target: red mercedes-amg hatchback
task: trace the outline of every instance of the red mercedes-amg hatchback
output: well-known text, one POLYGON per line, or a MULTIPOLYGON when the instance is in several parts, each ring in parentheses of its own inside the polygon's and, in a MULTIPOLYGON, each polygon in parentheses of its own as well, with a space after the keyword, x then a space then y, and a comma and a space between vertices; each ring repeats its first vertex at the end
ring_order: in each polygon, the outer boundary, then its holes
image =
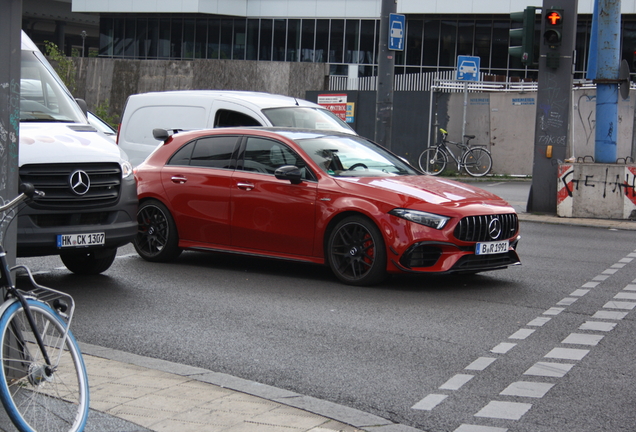
POLYGON ((135 171, 140 202, 138 215, 139 231, 135 243, 136 251, 147 261, 167 261, 175 259, 183 249, 217 251, 326 264, 341 281, 358 286, 379 283, 390 273, 447 273, 456 272, 473 273, 504 268, 520 263, 516 248, 519 239, 518 218, 513 208, 500 198, 484 190, 454 181, 422 174, 394 154, 364 138, 330 131, 267 128, 227 128, 171 134, 164 130, 154 130, 155 137, 164 141, 135 171))

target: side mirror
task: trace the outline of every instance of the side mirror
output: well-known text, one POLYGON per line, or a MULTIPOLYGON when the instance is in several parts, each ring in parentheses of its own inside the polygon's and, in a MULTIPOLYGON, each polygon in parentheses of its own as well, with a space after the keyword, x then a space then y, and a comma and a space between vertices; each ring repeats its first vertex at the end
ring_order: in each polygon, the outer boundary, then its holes
POLYGON ((84 99, 76 98, 75 100, 86 117, 87 115, 88 117, 88 107, 86 102, 84 99))
POLYGON ((156 140, 163 141, 167 140, 170 136, 169 132, 166 129, 156 128, 154 129, 153 130, 153 136, 156 140))
POLYGON ((290 165, 286 165, 278 168, 275 172, 275 177, 280 180, 287 180, 294 184, 298 184, 302 183, 302 175, 301 171, 298 167, 290 165))

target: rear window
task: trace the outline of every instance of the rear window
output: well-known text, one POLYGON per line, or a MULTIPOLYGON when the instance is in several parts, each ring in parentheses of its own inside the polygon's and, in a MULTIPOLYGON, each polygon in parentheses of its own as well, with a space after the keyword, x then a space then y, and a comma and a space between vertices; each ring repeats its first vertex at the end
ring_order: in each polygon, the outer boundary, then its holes
POLYGON ((322 108, 304 107, 296 106, 298 107, 287 107, 263 109, 264 115, 269 119, 273 126, 312 129, 333 130, 348 133, 354 132, 349 126, 338 117, 330 111, 322 108))
POLYGON ((206 124, 206 111, 203 107, 195 106, 148 106, 140 108, 132 113, 124 134, 125 140, 129 142, 155 145, 157 142, 153 136, 152 132, 154 128, 191 130, 200 129, 206 124))

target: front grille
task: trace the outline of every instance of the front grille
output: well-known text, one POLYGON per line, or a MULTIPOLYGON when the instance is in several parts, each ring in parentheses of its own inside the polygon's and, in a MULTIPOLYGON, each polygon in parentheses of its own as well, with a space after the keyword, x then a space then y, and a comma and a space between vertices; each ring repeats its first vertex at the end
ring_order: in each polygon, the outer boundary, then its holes
POLYGON ((485 271, 485 270, 502 268, 520 263, 519 257, 515 251, 508 251, 508 253, 491 255, 465 255, 454 265, 451 271, 456 272, 485 271))
POLYGON ((400 260, 400 262, 405 268, 424 267, 430 267, 436 264, 442 254, 440 247, 421 245, 416 245, 411 248, 404 254, 400 260))
POLYGON ((518 216, 514 213, 509 214, 488 215, 464 217, 457 225, 454 232, 454 236, 461 241, 474 242, 478 242, 509 239, 517 232, 518 226, 518 216), (491 230, 497 224, 492 221, 497 218, 501 226, 501 231, 497 230, 498 235, 491 237, 491 230))
POLYGON ((87 163, 83 164, 34 164, 22 166, 20 170, 20 180, 34 185, 36 189, 45 192, 45 196, 30 202, 30 206, 36 209, 51 210, 67 210, 75 208, 84 209, 106 207, 115 204, 119 199, 121 187, 121 166, 116 163, 87 163), (90 189, 83 195, 78 195, 73 192, 69 183, 70 175, 78 170, 84 171, 90 179, 90 189))

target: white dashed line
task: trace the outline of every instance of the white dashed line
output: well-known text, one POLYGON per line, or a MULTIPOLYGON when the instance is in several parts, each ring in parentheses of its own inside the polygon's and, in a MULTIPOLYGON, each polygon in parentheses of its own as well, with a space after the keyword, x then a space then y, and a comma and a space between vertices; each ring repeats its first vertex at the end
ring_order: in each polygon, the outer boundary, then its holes
POLYGON ((542 326, 551 320, 551 318, 547 317, 538 317, 528 323, 527 326, 535 326, 540 327, 542 326))
POLYGON ((515 343, 508 343, 502 342, 491 350, 491 352, 495 353, 504 354, 506 353, 516 345, 515 343))
POLYGON ((614 299, 633 300, 636 300, 636 293, 632 292, 620 292, 614 296, 614 299))
POLYGON ((483 417, 513 420, 519 420, 532 406, 531 404, 523 403, 511 402, 491 401, 474 416, 479 417, 483 417))
POLYGON ((562 306, 569 306, 571 305, 579 299, 571 297, 566 297, 557 303, 557 305, 562 306))
POLYGON ((636 308, 636 303, 632 302, 626 302, 610 301, 603 306, 604 308, 615 309, 619 309, 630 310, 634 309, 635 306, 636 308))
POLYGON ((438 389, 447 390, 456 390, 460 389, 460 388, 474 377, 473 375, 463 374, 457 374, 445 383, 438 389))
POLYGON ((480 371, 484 370, 491 364, 496 360, 496 358, 486 357, 480 357, 465 368, 467 370, 473 370, 480 371))
POLYGON ((580 360, 588 354, 589 350, 578 349, 566 348, 555 348, 543 357, 548 358, 570 360, 580 360))
POLYGON ((575 364, 556 363, 544 362, 538 362, 527 370, 524 375, 536 376, 551 377, 555 377, 559 378, 564 376, 575 364))
POLYGON ((491 427, 487 426, 473 425, 463 424, 453 432, 507 432, 508 430, 507 428, 491 427))
POLYGON ((581 297, 587 294, 590 291, 587 289, 578 289, 571 293, 570 296, 575 297, 581 297))
POLYGON ((582 288, 594 288, 600 284, 600 282, 588 282, 583 285, 582 284, 582 288))
POLYGON ((613 323, 594 321, 587 321, 579 327, 579 330, 598 331, 608 332, 614 329, 617 323, 613 323))
POLYGON ((445 399, 447 398, 447 395, 439 394, 429 394, 423 399, 411 407, 412 409, 421 410, 425 410, 429 411, 433 409, 445 399))
POLYGON ((604 310, 600 310, 595 313, 591 318, 602 319, 621 320, 629 313, 625 312, 609 311, 604 310))
POLYGON ((499 395, 512 396, 536 398, 542 398, 555 384, 534 382, 519 381, 511 384, 505 389, 499 395))
POLYGON ((552 307, 544 312, 543 311, 543 315, 557 315, 561 313, 564 309, 565 308, 563 308, 552 307))
POLYGON ((576 344, 581 345, 596 346, 604 337, 603 335, 583 334, 573 333, 568 336, 561 342, 564 344, 576 344))
POLYGON ((525 339, 533 333, 536 331, 533 329, 520 329, 509 337, 509 339, 517 339, 521 340, 525 339))

